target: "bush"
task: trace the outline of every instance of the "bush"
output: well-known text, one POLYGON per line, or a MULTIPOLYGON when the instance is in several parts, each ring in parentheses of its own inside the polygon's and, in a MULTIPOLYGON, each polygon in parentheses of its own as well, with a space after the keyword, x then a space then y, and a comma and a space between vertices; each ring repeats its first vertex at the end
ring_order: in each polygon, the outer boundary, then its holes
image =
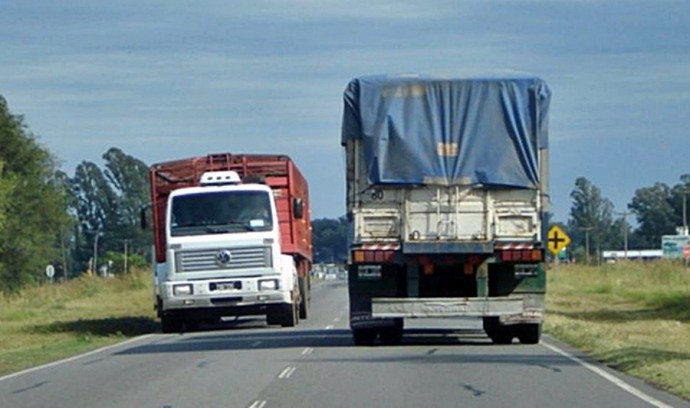
MULTIPOLYGON (((148 262, 141 255, 135 254, 127 254, 127 271, 125 271, 125 257, 123 253, 109 251, 102 257, 102 265, 109 265, 109 269, 108 272, 115 275, 127 273, 131 272, 133 268, 140 269, 146 269, 148 266, 148 262)), ((101 264, 100 260, 98 264, 101 264)))

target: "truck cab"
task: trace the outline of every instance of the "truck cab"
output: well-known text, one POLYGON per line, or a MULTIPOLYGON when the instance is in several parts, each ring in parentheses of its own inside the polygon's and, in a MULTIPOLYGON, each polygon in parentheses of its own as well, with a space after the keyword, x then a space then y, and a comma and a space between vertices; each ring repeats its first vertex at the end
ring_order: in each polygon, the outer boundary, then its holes
POLYGON ((155 264, 155 306, 161 321, 163 332, 172 332, 196 327, 200 322, 217 322, 224 316, 234 316, 266 314, 268 323, 292 327, 298 323, 301 297, 294 257, 282 253, 280 226, 273 190, 267 185, 253 182, 243 183, 236 171, 208 171, 201 175, 198 185, 176 189, 170 192, 165 209, 165 261, 155 264))

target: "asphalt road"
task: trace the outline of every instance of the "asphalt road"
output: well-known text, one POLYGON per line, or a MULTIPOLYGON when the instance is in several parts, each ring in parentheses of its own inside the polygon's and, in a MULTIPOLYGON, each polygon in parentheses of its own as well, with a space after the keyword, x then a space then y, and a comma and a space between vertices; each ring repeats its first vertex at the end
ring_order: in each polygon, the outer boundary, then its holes
POLYGON ((400 346, 354 347, 348 330, 346 282, 330 280, 314 285, 310 318, 293 329, 266 326, 262 319, 245 319, 195 333, 144 336, 120 345, 36 369, 0 378, 0 408, 27 407, 243 407, 262 408, 285 407, 512 407, 690 407, 688 403, 632 379, 621 376, 586 360, 548 338, 538 345, 494 346, 480 329, 480 322, 471 320, 406 321, 405 338, 400 346))

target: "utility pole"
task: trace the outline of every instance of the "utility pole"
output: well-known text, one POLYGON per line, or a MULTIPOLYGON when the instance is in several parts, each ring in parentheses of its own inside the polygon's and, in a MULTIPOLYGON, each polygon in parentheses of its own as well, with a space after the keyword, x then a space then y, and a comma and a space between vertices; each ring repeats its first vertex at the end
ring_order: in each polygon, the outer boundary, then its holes
POLYGON ((622 215, 622 226, 623 230, 624 248, 624 256, 627 262, 628 258, 628 235, 627 216, 635 212, 633 211, 625 211, 616 213, 622 215))
POLYGON ((94 251, 93 258, 92 273, 96 276, 98 276, 98 268, 97 264, 98 250, 98 241, 100 233, 100 229, 95 231, 94 244, 94 251))
POLYGON ((682 214, 683 224, 683 233, 686 234, 688 233, 687 216, 687 210, 686 199, 688 191, 687 189, 683 191, 682 214))
POLYGON ((128 241, 126 238, 124 241, 124 273, 122 274, 126 275, 128 270, 128 241))
POLYGON ((591 227, 580 227, 579 230, 584 231, 585 231, 586 239, 586 243, 585 241, 586 247, 586 264, 589 265, 590 261, 590 256, 589 235, 589 231, 593 230, 595 228, 591 227))

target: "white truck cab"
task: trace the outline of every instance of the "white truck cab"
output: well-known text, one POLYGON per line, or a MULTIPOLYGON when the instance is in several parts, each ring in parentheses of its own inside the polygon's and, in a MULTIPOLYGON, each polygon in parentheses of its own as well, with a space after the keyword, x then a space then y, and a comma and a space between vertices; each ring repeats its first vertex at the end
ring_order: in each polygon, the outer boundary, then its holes
POLYGON ((199 322, 214 322, 225 316, 265 314, 269 324, 296 325, 299 318, 298 307, 300 295, 295 264, 291 256, 282 254, 279 224, 276 205, 271 188, 259 183, 242 184, 239 175, 233 171, 215 171, 203 173, 199 186, 175 189, 168 197, 165 220, 166 261, 154 265, 156 307, 161 320, 163 332, 172 332, 196 327, 199 322))

